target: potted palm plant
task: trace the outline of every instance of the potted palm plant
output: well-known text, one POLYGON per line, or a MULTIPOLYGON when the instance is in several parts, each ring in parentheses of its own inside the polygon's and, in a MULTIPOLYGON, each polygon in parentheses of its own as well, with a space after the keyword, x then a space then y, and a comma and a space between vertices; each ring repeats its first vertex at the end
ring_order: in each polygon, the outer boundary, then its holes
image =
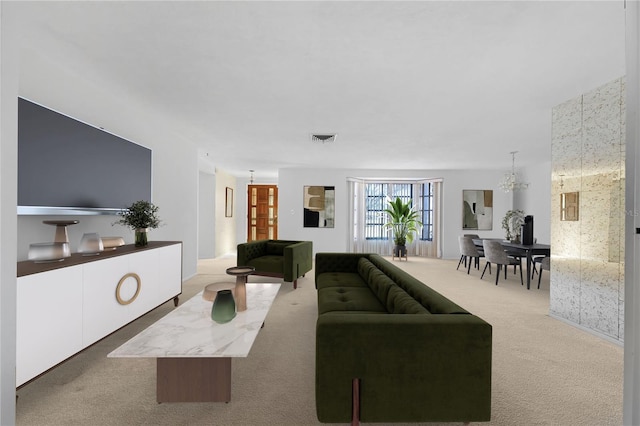
POLYGON ((148 244, 147 233, 150 228, 157 228, 161 222, 157 214, 159 208, 152 203, 144 200, 140 200, 133 203, 132 205, 118 213, 121 218, 114 223, 130 227, 135 233, 135 246, 145 246, 148 244))
POLYGON ((422 224, 419 220, 419 215, 412 207, 410 201, 405 203, 398 197, 393 201, 389 200, 388 207, 385 211, 388 214, 389 220, 383 227, 392 230, 394 242, 394 256, 402 257, 406 256, 406 242, 411 243, 419 228, 422 224))

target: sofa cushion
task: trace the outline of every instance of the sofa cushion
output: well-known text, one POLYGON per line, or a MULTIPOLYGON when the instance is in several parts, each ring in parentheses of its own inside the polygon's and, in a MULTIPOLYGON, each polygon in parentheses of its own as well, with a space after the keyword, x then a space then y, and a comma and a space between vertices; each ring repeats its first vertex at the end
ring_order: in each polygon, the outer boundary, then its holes
POLYGON ((365 257, 361 257, 358 261, 358 265, 357 266, 358 272, 365 282, 368 282, 369 278, 369 275, 372 270, 377 270, 378 268, 366 258, 365 257))
POLYGON ((389 313, 398 314, 429 314, 429 311, 398 286, 394 285, 389 289, 386 301, 386 308, 389 313))
POLYGON ((316 281, 316 286, 318 290, 328 287, 355 287, 368 288, 365 282, 358 273, 340 272, 326 272, 317 276, 316 281))
POLYGON ((368 287, 329 287, 318 289, 318 312, 320 315, 328 312, 340 311, 363 312, 375 312, 386 313, 386 308, 371 291, 368 287))
POLYGON ((256 268, 256 271, 266 272, 273 273, 283 273, 283 264, 284 260, 283 256, 271 255, 266 255, 251 260, 248 262, 248 266, 252 266, 256 268))
POLYGON ((394 282, 387 276, 383 272, 376 268, 369 273, 369 278, 367 282, 370 288, 382 303, 386 305, 387 298, 389 290, 392 286, 396 286, 394 282))
POLYGON ((282 256, 284 253, 284 248, 292 243, 288 242, 268 241, 266 244, 266 251, 267 255, 271 255, 282 256))
POLYGON ((371 262, 394 281, 397 285, 420 304, 433 314, 468 314, 469 312, 439 293, 432 289, 403 270, 385 260, 380 256, 375 254, 370 256, 371 262))

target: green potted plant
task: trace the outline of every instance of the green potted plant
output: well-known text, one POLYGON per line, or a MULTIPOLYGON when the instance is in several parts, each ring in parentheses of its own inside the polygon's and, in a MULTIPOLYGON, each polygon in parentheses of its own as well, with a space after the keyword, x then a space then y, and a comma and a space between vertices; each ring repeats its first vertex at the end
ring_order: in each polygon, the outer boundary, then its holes
POLYGON ((135 202, 127 208, 119 212, 120 219, 114 223, 126 226, 135 231, 135 246, 145 246, 148 244, 147 233, 150 228, 156 229, 161 222, 157 214, 159 208, 150 202, 142 200, 135 202))
POLYGON ((525 215, 523 210, 508 210, 505 215, 502 221, 502 227, 506 232, 506 240, 517 242, 519 242, 521 230, 521 227, 524 223, 524 219, 525 215))
POLYGON ((402 257, 406 256, 406 242, 412 243, 414 237, 422 223, 418 220, 419 214, 411 207, 411 202, 403 203, 399 197, 393 201, 389 200, 388 207, 385 211, 389 217, 389 221, 383 225, 384 227, 392 230, 394 242, 394 256, 402 257))

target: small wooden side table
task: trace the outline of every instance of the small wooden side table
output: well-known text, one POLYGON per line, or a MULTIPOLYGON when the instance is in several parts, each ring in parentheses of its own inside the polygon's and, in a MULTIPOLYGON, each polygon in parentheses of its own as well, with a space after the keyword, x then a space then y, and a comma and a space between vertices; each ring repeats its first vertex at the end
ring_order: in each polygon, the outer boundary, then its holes
POLYGON ((226 269, 226 273, 230 275, 236 276, 235 294, 236 302, 236 310, 239 312, 245 311, 247 308, 246 297, 246 289, 247 277, 255 272, 255 268, 250 266, 237 266, 226 269))

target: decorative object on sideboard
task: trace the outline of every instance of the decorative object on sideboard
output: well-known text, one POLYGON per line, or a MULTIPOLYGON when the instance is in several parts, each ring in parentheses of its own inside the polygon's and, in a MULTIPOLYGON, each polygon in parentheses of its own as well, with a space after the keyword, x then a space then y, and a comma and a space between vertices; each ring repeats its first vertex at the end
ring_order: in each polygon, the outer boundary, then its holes
POLYGON ((93 255, 97 255, 104 250, 104 247, 101 239, 98 233, 85 233, 81 239, 80 244, 78 249, 78 253, 81 253, 85 256, 93 255))
POLYGON ((213 321, 222 324, 231 321, 236 315, 236 310, 234 298, 231 290, 227 289, 218 291, 216 298, 212 306, 211 317, 213 321))
POLYGON ((56 226, 54 242, 69 243, 69 239, 67 230, 67 226, 74 225, 80 222, 77 220, 44 220, 43 223, 45 224, 52 225, 56 226))
POLYGON ((148 242, 147 234, 149 229, 158 227, 161 222, 157 213, 159 208, 149 201, 140 200, 133 203, 132 205, 118 213, 121 218, 114 223, 126 226, 135 231, 135 246, 146 246, 148 242))
POLYGON ((71 256, 69 242, 47 242, 45 243, 34 243, 29 245, 28 259, 37 263, 54 262, 62 261, 66 258, 71 256))
POLYGON ((117 237, 111 236, 109 237, 101 237, 102 243, 103 243, 103 247, 105 251, 109 250, 113 250, 126 244, 122 237, 117 237))
POLYGON ((502 223, 502 227, 506 232, 505 239, 512 242, 520 243, 520 238, 521 226, 525 223, 524 219, 525 215, 523 210, 508 210, 503 218, 502 223))
POLYGON ((510 172, 505 174, 502 181, 499 183, 499 187, 505 191, 506 193, 519 190, 523 190, 528 188, 529 184, 521 181, 515 169, 515 154, 519 151, 513 151, 509 153, 512 155, 512 167, 510 172))

